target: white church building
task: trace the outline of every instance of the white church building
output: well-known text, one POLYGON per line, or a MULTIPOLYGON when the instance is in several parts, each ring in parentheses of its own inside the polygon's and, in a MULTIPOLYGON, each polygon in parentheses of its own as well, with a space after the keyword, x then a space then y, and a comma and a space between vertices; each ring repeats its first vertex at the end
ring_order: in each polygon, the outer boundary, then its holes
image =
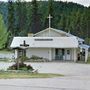
POLYGON ((84 44, 83 45, 84 40, 80 38, 69 33, 65 32, 61 30, 55 29, 50 27, 50 18, 49 20, 49 28, 46 29, 41 31, 34 34, 28 34, 28 36, 26 37, 14 37, 10 47, 14 49, 15 49, 15 58, 18 58, 19 56, 20 51, 21 49, 25 49, 26 56, 29 58, 33 56, 33 55, 35 56, 42 57, 49 60, 50 61, 60 60, 65 61, 73 61, 75 62, 80 59, 81 56, 84 57, 85 62, 87 62, 88 54, 88 50, 89 46, 84 44))

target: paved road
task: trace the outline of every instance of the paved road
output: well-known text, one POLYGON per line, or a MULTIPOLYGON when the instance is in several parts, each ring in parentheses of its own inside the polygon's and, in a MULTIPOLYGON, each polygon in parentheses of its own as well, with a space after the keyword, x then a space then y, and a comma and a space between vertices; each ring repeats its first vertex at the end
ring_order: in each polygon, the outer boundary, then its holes
POLYGON ((64 77, 62 78, 54 78, 40 79, 8 79, 4 80, 6 79, 1 79, 0 82, 0 90, 90 90, 90 77, 89 79, 87 78, 88 79, 84 78, 85 79, 79 78, 81 79, 74 77, 75 78, 71 77, 64 77))
MULTIPOLYGON (((66 75, 63 77, 55 78, 39 79, 1 79, 0 82, 0 90, 90 90, 90 65, 86 64, 69 63, 65 63, 57 62, 59 63, 53 62, 51 63, 28 63, 26 64, 31 64, 36 70, 37 68, 39 72, 48 73, 58 73, 66 75)), ((3 69, 13 64, 11 63, 7 63, 6 65, 4 62, 2 66, 0 63, 0 68, 4 68, 3 69)))

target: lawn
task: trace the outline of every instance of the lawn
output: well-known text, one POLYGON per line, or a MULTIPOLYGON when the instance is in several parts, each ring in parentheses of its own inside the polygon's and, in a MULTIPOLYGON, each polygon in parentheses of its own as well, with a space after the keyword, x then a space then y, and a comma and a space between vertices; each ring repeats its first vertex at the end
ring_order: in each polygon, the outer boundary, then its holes
POLYGON ((0 74, 0 79, 12 79, 21 78, 19 79, 28 78, 50 78, 64 76, 60 74, 56 74, 44 73, 36 73, 22 72, 7 72, 1 71, 0 74))
POLYGON ((7 54, 8 53, 12 53, 14 51, 10 50, 12 51, 5 49, 1 50, 0 49, 0 53, 7 54))

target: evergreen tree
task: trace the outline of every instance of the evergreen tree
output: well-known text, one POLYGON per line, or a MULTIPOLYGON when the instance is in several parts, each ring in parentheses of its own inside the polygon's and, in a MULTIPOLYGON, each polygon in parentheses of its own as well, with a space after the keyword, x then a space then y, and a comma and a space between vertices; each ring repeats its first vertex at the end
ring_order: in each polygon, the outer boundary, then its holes
POLYGON ((8 26, 7 30, 9 35, 8 36, 7 47, 8 49, 10 45, 12 40, 15 35, 14 20, 15 22, 14 13, 14 2, 12 0, 8 0, 8 14, 7 18, 8 22, 7 24, 8 26))
POLYGON ((41 26, 40 13, 38 11, 38 5, 36 0, 32 0, 32 8, 31 13, 32 11, 31 22, 31 28, 30 32, 33 33, 39 32, 41 30, 41 26))
POLYGON ((65 30, 66 26, 66 19, 65 15, 62 15, 60 20, 60 24, 59 22, 58 25, 61 30, 65 30))
POLYGON ((53 8, 54 10, 53 5, 53 1, 55 0, 48 0, 48 15, 49 13, 52 17, 53 15, 53 8))
POLYGON ((8 22, 8 29, 9 35, 10 37, 15 36, 14 26, 14 22, 15 18, 14 17, 14 4, 12 0, 8 0, 8 18, 7 16, 8 22))
POLYGON ((27 2, 29 3, 25 5, 27 5, 27 23, 26 21, 27 25, 27 35, 30 31, 31 27, 31 15, 32 17, 31 13, 32 9, 31 8, 31 2, 27 2))
POLYGON ((7 12, 7 3, 0 3, 0 13, 2 13, 3 14, 5 23, 9 27, 7 27, 10 34, 12 34, 12 36, 18 35, 23 36, 27 35, 29 31, 30 32, 35 33, 46 28, 48 28, 48 18, 47 18, 49 14, 53 17, 52 20, 52 27, 59 29, 60 29, 67 31, 67 32, 70 31, 72 35, 73 34, 82 38, 86 39, 87 43, 89 43, 90 41, 90 7, 85 7, 81 5, 73 3, 70 2, 70 3, 59 1, 50 0, 48 1, 40 1, 32 0, 32 2, 21 2, 21 0, 16 0, 18 1, 14 3, 9 0, 8 6, 8 14, 7 12), (8 16, 8 18, 6 20, 7 14, 8 16), (11 18, 13 18, 14 15, 15 20, 11 18), (8 24, 7 24, 7 20, 8 20, 8 24), (15 9, 15 12, 11 12, 14 11, 15 9))
POLYGON ((16 28, 17 32, 20 32, 16 34, 20 36, 25 36, 27 32, 27 25, 26 27, 27 23, 26 24, 27 20, 27 15, 26 2, 25 1, 21 2, 21 0, 17 0, 16 3, 15 9, 16 15, 16 28))
POLYGON ((6 28, 4 24, 4 21, 1 14, 0 15, 0 49, 2 49, 6 47, 7 40, 8 34, 6 30, 6 28))
POLYGON ((55 0, 48 0, 48 8, 45 19, 45 28, 46 28, 50 27, 47 25, 49 25, 48 22, 49 24, 48 19, 47 17, 49 16, 49 13, 52 17, 51 22, 51 27, 54 27, 55 26, 54 21, 55 20, 54 13, 54 5, 53 7, 54 3, 53 5, 54 1, 55 0), (52 21, 52 19, 53 19, 53 20, 52 21))

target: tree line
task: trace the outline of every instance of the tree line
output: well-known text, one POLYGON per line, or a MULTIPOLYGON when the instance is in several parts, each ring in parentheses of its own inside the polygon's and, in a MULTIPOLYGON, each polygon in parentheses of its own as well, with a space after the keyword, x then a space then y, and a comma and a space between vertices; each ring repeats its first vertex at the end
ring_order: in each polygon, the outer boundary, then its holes
POLYGON ((35 33, 42 30, 46 28, 48 28, 48 18, 47 18, 50 13, 53 18, 52 19, 52 25, 51 23, 52 28, 60 29, 64 31, 69 32, 86 40, 86 43, 90 44, 90 7, 85 7, 81 5, 74 3, 70 2, 54 1, 55 0, 42 1, 32 0, 31 2, 27 2, 23 1, 21 3, 21 0, 17 0, 14 2, 11 0, 9 0, 7 3, 3 2, 0 3, 0 12, 2 15, 4 20, 8 35, 9 41, 7 42, 11 42, 12 38, 15 36, 27 36, 28 33, 35 33))

